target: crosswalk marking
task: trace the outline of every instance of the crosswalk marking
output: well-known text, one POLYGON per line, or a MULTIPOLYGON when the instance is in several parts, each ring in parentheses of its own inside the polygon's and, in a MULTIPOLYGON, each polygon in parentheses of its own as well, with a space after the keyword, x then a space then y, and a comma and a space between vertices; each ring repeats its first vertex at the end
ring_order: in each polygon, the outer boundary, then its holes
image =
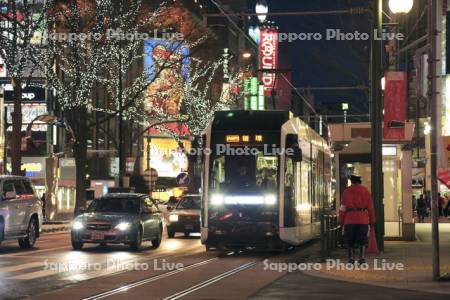
POLYGON ((36 253, 48 252, 63 249, 71 249, 71 247, 67 246, 61 246, 63 247, 58 247, 46 249, 36 250, 31 250, 23 252, 21 252, 13 254, 9 254, 9 256, 27 256, 32 255, 36 253))
MULTIPOLYGON (((0 265, 0 277, 4 280, 32 280, 50 276, 61 275, 57 277, 57 281, 81 281, 112 274, 129 271, 127 269, 120 266, 117 267, 101 262, 101 269, 83 270, 68 270, 55 268, 55 264, 66 264, 71 261, 49 261, 50 266, 46 266, 48 259, 44 260, 45 256, 42 261, 37 262, 37 261, 10 266, 2 267, 0 265)), ((128 263, 137 262, 143 263, 144 262, 151 263, 151 260, 170 256, 171 251, 167 249, 162 249, 162 252, 150 254, 151 252, 141 256, 136 256, 125 259, 120 259, 117 261, 125 267, 128 263)), ((54 248, 52 249, 45 249, 34 251, 29 251, 20 254, 25 254, 32 255, 37 252, 44 252, 53 250, 58 248, 54 248)), ((89 253, 90 258, 92 256, 102 255, 104 253, 89 253)), ((185 248, 188 251, 195 250, 198 246, 185 248)), ((9 257, 12 255, 1 255, 0 257, 9 257)), ((95 259, 90 262, 95 263, 95 259)), ((38 256, 34 256, 35 260, 38 256)))
POLYGON ((1 267, 0 270, 1 273, 9 273, 22 270, 28 269, 36 267, 43 266, 43 263, 41 262, 31 262, 33 263, 29 263, 12 266, 6 267, 1 267))
POLYGON ((44 270, 28 273, 23 274, 11 277, 7 277, 7 279, 24 280, 29 280, 38 278, 43 277, 49 276, 59 273, 57 272, 59 271, 55 270, 47 269, 49 270, 44 270))

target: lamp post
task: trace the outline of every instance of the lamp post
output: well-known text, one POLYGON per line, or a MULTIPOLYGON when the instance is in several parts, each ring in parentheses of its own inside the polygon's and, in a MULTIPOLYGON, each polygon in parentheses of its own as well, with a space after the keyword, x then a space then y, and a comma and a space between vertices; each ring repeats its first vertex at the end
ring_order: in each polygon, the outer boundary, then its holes
MULTIPOLYGON (((377 218, 376 231, 376 235, 378 244, 378 248, 382 251, 384 250, 384 212, 383 197, 384 191, 382 167, 382 135, 383 105, 382 92, 383 84, 381 79, 384 71, 383 66, 383 41, 371 39, 371 54, 370 79, 371 83, 370 87, 371 111, 372 138, 371 142, 372 168, 372 196, 374 200, 374 206, 377 218)), ((374 32, 382 32, 383 8, 383 0, 375 0, 373 3, 373 26, 374 32)), ((389 8, 395 14, 406 14, 413 8, 413 0, 389 0, 389 8)))
POLYGON ((349 108, 349 104, 347 103, 342 103, 342 109, 344 113, 344 123, 347 123, 347 116, 349 108))
MULTIPOLYGON (((371 150, 371 158, 372 162, 371 169, 371 190, 374 203, 374 209, 376 214, 377 220, 375 229, 378 247, 380 251, 384 251, 384 216, 383 195, 384 191, 382 167, 382 123, 383 117, 382 113, 383 107, 381 85, 381 79, 383 72, 383 48, 382 41, 376 40, 372 37, 371 42, 371 52, 370 93, 369 97, 371 101, 371 123, 372 127, 371 150)), ((375 0, 373 3, 373 22, 372 26, 374 32, 382 32, 382 0, 375 0)))

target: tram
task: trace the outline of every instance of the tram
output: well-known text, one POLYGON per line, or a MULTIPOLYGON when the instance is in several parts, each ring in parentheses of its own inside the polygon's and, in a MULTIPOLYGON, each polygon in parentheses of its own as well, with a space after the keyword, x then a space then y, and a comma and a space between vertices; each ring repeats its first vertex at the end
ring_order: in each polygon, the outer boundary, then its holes
POLYGON ((329 205, 331 201, 331 151, 326 141, 299 118, 291 118, 288 111, 220 111, 215 116, 206 133, 206 145, 203 175, 201 231, 201 239, 207 250, 232 250, 252 247, 273 250, 282 250, 291 245, 299 245, 319 236, 321 208, 329 205))

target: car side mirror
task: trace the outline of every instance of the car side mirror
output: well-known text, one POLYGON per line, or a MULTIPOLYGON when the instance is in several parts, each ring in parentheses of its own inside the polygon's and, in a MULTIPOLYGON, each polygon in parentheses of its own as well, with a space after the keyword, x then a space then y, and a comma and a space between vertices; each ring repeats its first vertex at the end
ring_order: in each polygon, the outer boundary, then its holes
POLYGON ((4 200, 9 200, 17 198, 15 197, 17 196, 15 191, 10 191, 6 192, 6 193, 4 197, 4 200))

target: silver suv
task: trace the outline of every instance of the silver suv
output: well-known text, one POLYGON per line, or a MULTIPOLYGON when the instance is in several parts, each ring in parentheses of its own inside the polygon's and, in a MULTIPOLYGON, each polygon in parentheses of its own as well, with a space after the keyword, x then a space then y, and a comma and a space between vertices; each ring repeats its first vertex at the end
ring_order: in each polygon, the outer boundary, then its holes
POLYGON ((42 226, 43 215, 42 214, 42 204, 36 193, 32 183, 29 178, 18 176, 0 175, 0 245, 3 240, 18 239, 20 248, 32 248, 39 236, 42 226))

